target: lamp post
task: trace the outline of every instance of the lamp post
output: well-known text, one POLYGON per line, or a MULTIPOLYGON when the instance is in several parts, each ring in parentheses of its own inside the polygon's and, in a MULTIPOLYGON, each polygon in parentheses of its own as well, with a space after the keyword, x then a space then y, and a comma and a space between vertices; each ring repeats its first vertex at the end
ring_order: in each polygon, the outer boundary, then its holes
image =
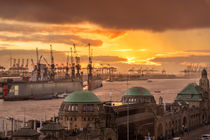
POLYGON ((129 140, 129 102, 128 100, 127 109, 127 140, 129 140))

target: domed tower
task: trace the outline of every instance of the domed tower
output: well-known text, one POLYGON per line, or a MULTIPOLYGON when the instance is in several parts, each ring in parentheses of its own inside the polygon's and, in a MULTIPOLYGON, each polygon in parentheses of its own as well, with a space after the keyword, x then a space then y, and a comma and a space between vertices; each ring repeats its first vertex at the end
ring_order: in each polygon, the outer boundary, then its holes
POLYGON ((205 68, 204 70, 203 68, 201 78, 199 83, 200 87, 205 91, 203 92, 207 92, 208 94, 209 90, 209 80, 207 76, 207 72, 205 68))
POLYGON ((127 90, 122 98, 122 100, 123 104, 132 103, 155 103, 155 101, 154 97, 146 88, 140 87, 133 87, 127 90))
POLYGON ((105 120, 103 117, 104 115, 104 110, 103 105, 96 95, 90 91, 75 91, 67 96, 64 100, 60 107, 59 112, 59 123, 63 126, 64 126, 70 130, 80 130, 89 129, 94 130, 100 126, 104 124, 105 120))

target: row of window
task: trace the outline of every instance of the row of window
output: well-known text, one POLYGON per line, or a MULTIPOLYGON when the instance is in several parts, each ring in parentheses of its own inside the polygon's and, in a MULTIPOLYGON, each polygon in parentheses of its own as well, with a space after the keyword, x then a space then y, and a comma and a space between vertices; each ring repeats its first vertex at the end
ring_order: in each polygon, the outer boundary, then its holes
POLYGON ((78 110, 78 105, 69 105, 68 108, 68 110, 66 111, 71 112, 72 111, 73 112, 77 112, 78 110))
MULTIPOLYGON (((63 116, 62 118, 61 116, 61 120, 72 121, 77 121, 77 118, 75 117, 67 117, 63 116)), ((83 117, 82 120, 85 121, 96 121, 97 119, 98 118, 90 117, 83 117)))
MULTIPOLYGON (((60 108, 61 111, 65 110, 69 112, 78 112, 78 105, 76 104, 72 104, 65 106, 65 104, 62 104, 60 108)), ((85 112, 94 112, 95 111, 95 107, 94 104, 84 104, 82 107, 82 111, 85 112)), ((97 112, 98 111, 102 110, 102 106, 101 105, 97 105, 96 108, 97 112)))
POLYGON ((139 102, 140 104, 140 102, 144 103, 149 102, 153 102, 153 98, 139 98, 141 99, 133 98, 126 98, 128 99, 124 98, 123 101, 123 103, 129 103, 127 102, 131 103, 135 103, 139 102))

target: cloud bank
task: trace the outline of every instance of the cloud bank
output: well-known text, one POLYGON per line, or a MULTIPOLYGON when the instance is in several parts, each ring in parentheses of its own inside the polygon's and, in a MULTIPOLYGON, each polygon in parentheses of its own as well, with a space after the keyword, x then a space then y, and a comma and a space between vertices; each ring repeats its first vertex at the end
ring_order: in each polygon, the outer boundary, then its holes
POLYGON ((90 0, 86 1, 78 0, 32 0, 0 0, 0 18, 4 19, 8 19, 25 21, 58 24, 74 23, 89 22, 101 25, 101 26, 110 28, 127 29, 146 29, 156 31, 161 31, 171 29, 186 29, 197 28, 210 27, 210 4, 209 0, 128 0, 105 0, 101 1, 97 0, 90 0))

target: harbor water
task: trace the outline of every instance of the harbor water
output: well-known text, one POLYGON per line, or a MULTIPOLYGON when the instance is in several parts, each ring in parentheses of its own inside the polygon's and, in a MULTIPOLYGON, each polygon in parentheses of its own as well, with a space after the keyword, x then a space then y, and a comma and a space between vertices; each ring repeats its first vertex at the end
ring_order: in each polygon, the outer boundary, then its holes
MULTIPOLYGON (((107 82, 103 82, 103 87, 101 88, 95 89, 93 92, 99 97, 101 101, 106 101, 110 100, 115 101, 120 101, 125 91, 129 88, 136 86, 140 86, 148 89, 154 96, 157 103, 160 96, 162 96, 165 103, 169 103, 173 102, 176 97, 177 94, 189 83, 194 82, 198 83, 199 79, 150 79, 152 80, 132 81, 125 81, 107 82)), ((33 119, 40 120, 40 117, 42 120, 46 119, 44 118, 49 119, 55 115, 57 116, 58 111, 63 99, 54 99, 52 100, 37 100, 15 101, 6 101, 0 100, 0 129, 1 131, 2 124, 2 120, 6 120, 6 118, 11 117, 13 117, 17 119, 22 121, 25 115, 25 119, 28 120, 33 119)), ((11 127, 10 122, 11 121, 7 120, 8 128, 9 130, 11 127)))

